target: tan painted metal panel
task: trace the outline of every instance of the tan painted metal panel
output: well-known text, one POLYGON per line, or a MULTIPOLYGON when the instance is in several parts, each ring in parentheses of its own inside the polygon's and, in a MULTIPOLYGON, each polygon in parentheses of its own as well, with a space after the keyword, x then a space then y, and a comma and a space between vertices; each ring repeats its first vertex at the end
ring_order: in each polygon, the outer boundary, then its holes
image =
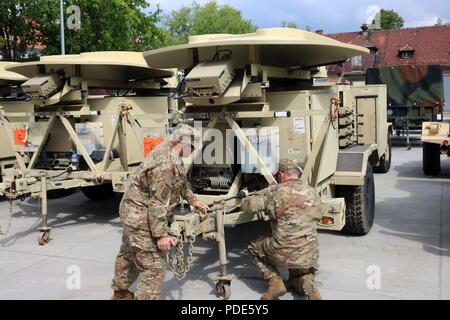
POLYGON ((307 67, 324 65, 344 61, 354 56, 368 54, 369 50, 365 48, 340 42, 324 36, 302 30, 286 28, 274 28, 270 29, 259 29, 254 33, 238 35, 207 35, 190 37, 188 44, 147 51, 144 55, 149 65, 155 68, 166 68, 170 67, 187 68, 193 65, 194 59, 191 49, 198 49, 199 61, 211 60, 218 49, 230 49, 233 53, 233 59, 237 61, 241 60, 247 63, 250 55, 254 52, 258 52, 259 64, 274 66, 292 66, 307 67))

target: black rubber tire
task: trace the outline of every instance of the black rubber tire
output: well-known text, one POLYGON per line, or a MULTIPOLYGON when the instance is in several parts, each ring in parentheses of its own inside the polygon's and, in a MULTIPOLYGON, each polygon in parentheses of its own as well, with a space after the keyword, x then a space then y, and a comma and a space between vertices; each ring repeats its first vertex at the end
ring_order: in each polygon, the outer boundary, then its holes
POLYGON ((367 172, 364 178, 364 186, 338 186, 337 191, 337 196, 345 198, 346 206, 346 223, 343 231, 348 234, 351 235, 363 236, 369 233, 373 225, 375 214, 375 188, 373 170, 370 164, 368 164, 367 172))
POLYGON ((373 168, 374 173, 387 173, 390 171, 392 158, 392 146, 391 137, 392 136, 388 135, 388 151, 389 153, 387 159, 384 156, 381 160, 379 166, 373 168))
POLYGON ((440 146, 437 144, 427 143, 423 143, 423 170, 426 175, 437 175, 440 173, 441 169, 441 162, 440 155, 441 157, 440 146))
POLYGON ((108 183, 100 185, 91 187, 82 187, 81 189, 84 195, 88 198, 93 201, 104 201, 112 198, 116 195, 112 187, 112 184, 108 183))

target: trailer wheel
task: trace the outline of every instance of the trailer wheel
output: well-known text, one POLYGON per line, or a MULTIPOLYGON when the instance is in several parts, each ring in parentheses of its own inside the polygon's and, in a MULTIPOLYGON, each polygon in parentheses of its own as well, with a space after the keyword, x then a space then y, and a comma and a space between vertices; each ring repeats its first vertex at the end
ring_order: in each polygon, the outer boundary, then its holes
POLYGON ((346 223, 343 231, 348 234, 353 235, 367 235, 373 226, 375 211, 375 190, 373 170, 370 164, 368 164, 363 186, 339 186, 337 192, 338 196, 345 198, 346 206, 346 223))
POLYGON ((386 153, 380 161, 380 162, 379 166, 373 168, 374 173, 387 173, 389 172, 391 167, 392 153, 392 148, 391 137, 388 133, 388 139, 387 137, 388 145, 388 149, 386 153))
POLYGON ((102 201, 107 200, 114 197, 115 193, 112 187, 112 184, 107 183, 101 185, 89 187, 82 187, 81 189, 84 195, 88 198, 93 201, 102 201))
POLYGON ((219 280, 216 284, 216 294, 219 298, 223 300, 227 300, 230 298, 231 294, 231 283, 232 282, 228 281, 219 280))
POLYGON ((441 170, 440 155, 440 147, 438 144, 428 143, 423 143, 423 170, 426 175, 437 175, 439 174, 441 170))

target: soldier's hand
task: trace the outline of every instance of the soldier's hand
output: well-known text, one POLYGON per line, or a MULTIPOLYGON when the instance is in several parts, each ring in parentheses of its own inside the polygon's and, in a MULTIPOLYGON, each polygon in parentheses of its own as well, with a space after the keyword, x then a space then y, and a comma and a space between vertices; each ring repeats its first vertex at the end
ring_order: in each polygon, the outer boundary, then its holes
POLYGON ((199 209, 205 213, 208 212, 209 208, 208 205, 203 202, 199 200, 198 200, 193 203, 193 205, 194 207, 199 209))
POLYGON ((166 236, 168 237, 163 237, 158 239, 157 241, 157 245, 158 249, 164 252, 166 252, 170 251, 171 247, 176 245, 177 241, 176 239, 170 236, 166 236))

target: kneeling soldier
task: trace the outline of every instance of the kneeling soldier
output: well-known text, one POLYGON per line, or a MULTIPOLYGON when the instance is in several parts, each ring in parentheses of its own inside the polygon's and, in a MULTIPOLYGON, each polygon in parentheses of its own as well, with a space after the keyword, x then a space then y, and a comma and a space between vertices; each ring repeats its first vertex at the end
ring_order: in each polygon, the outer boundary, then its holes
POLYGON ((302 171, 295 160, 281 160, 277 179, 280 184, 271 186, 252 195, 242 201, 241 206, 244 211, 257 213, 263 212, 269 215, 271 220, 272 235, 261 238, 251 243, 248 248, 263 277, 268 283, 268 290, 261 296, 261 300, 270 300, 277 299, 286 293, 286 287, 275 266, 285 267, 289 269, 289 284, 300 294, 305 294, 308 300, 318 300, 322 298, 314 281, 315 268, 319 255, 319 244, 317 236, 317 224, 320 220, 322 215, 319 195, 315 189, 302 182, 300 178, 302 171))

